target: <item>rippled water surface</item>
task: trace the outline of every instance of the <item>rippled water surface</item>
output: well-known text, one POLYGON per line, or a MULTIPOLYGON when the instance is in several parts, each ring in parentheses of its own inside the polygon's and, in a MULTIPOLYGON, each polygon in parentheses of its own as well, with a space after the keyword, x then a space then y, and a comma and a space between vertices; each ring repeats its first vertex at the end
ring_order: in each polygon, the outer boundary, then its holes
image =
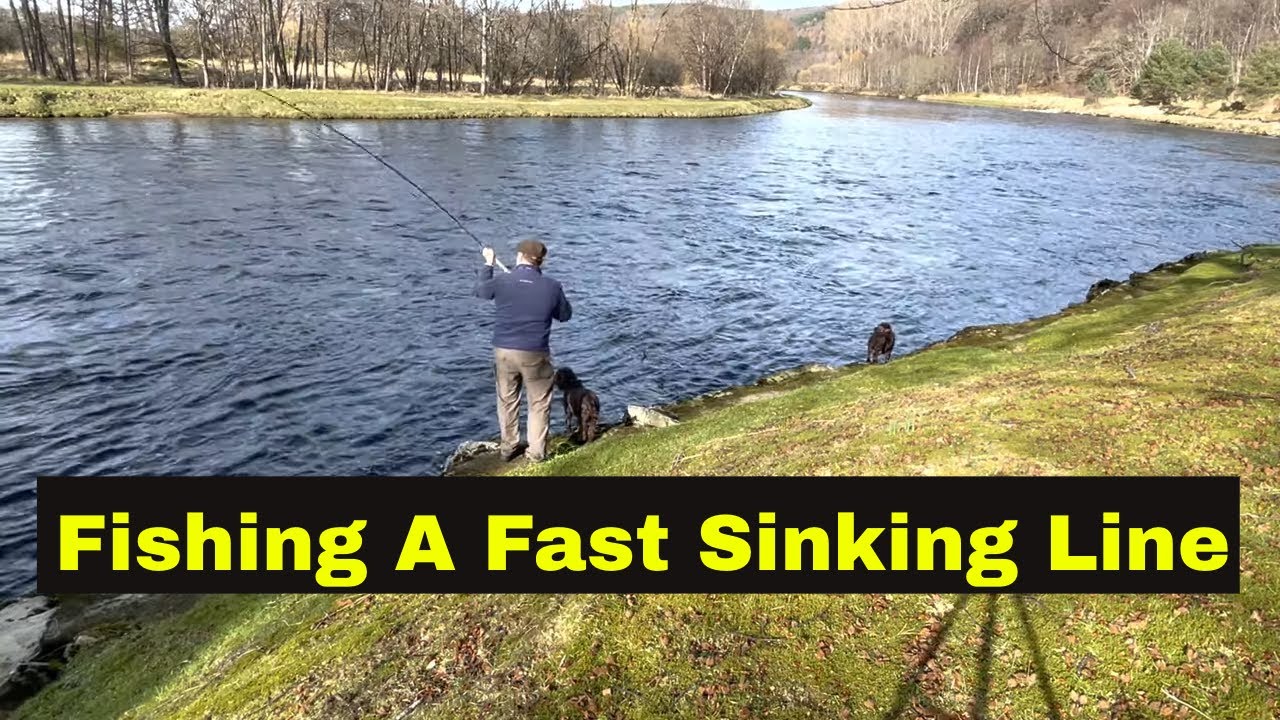
MULTIPOLYGON (((557 361, 571 365, 600 393, 606 415, 617 418, 624 404, 670 401, 806 362, 849 362, 859 357, 874 323, 893 321, 904 351, 938 340, 967 325, 1018 320, 1058 310, 1102 276, 1120 277, 1195 250, 1261 238, 1280 223, 1280 142, 1114 121, 894 102, 817 97, 812 109, 759 117, 709 120, 519 120, 339 123, 429 188, 477 234, 508 250, 524 235, 538 235, 551 247, 546 271, 565 282, 576 316, 552 335, 557 361)), ((34 478, 39 474, 434 474, 456 442, 496 434, 488 342, 492 309, 470 296, 479 255, 472 242, 392 174, 310 122, 166 119, 0 121, 0 595, 29 589, 34 572, 34 478)))

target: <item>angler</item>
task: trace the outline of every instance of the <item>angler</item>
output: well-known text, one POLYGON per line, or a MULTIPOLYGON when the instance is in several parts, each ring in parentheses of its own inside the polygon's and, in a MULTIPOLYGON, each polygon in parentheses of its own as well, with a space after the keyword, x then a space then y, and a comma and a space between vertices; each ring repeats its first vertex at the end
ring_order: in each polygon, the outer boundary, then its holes
POLYGON ((483 247, 484 266, 480 270, 475 296, 495 301, 494 356, 498 414, 501 436, 500 450, 504 461, 511 461, 521 453, 519 426, 520 399, 522 386, 528 398, 527 447, 523 454, 532 462, 544 460, 549 431, 554 372, 549 343, 552 320, 568 322, 573 310, 559 282, 543 274, 541 268, 546 255, 546 246, 537 240, 524 240, 518 244, 516 266, 511 272, 494 278, 493 267, 497 261, 493 248, 483 247))

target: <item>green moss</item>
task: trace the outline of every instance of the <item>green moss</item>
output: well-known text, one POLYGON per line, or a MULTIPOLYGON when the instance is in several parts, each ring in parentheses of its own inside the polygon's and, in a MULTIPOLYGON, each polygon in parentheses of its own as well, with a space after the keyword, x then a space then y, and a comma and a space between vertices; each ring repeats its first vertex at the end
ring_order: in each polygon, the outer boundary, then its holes
POLYGON ((1048 319, 978 330, 883 366, 848 368, 681 405, 684 424, 663 430, 621 432, 522 472, 526 474, 1035 474, 1239 474, 1242 478, 1242 593, 1229 596, 620 595, 292 596, 205 598, 195 610, 91 647, 75 658, 64 677, 18 711, 15 718, 422 718, 789 717, 1194 718, 1184 702, 1214 718, 1275 718, 1280 698, 1280 444, 1275 433, 1280 381, 1280 248, 1255 248, 1246 269, 1237 255, 1222 254, 1162 269, 1048 319))
MULTIPOLYGON (((270 92, 314 116, 333 119, 423 119, 525 117, 718 117, 746 115, 807 107, 808 101, 795 97, 741 98, 715 99, 530 96, 486 96, 342 91, 274 90, 270 92)), ((141 86, 24 85, 0 85, 0 117, 98 117, 116 115, 155 114, 239 117, 294 118, 302 115, 257 90, 188 89, 141 86)))

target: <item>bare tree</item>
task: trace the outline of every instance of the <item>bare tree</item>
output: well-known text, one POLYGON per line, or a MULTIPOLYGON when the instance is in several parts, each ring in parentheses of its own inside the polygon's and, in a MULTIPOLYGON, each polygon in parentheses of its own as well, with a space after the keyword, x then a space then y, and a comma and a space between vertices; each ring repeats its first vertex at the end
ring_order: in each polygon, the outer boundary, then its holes
MULTIPOLYGON (((202 74, 202 86, 206 88, 210 87, 209 68, 207 47, 208 41, 208 31, 211 9, 205 4, 204 0, 193 0, 192 5, 195 15, 197 42, 202 74)), ((226 72, 225 63, 222 71, 226 72)))
POLYGON ((107 79, 119 65, 128 78, 142 73, 137 61, 162 58, 170 84, 184 84, 183 62, 198 61, 200 87, 327 88, 350 86, 380 90, 465 90, 464 78, 478 75, 480 93, 577 92, 585 80, 593 91, 638 95, 681 84, 687 77, 708 93, 771 91, 777 85, 757 81, 777 73, 760 70, 785 52, 788 41, 766 40, 766 14, 750 10, 742 0, 698 0, 690 7, 674 3, 647 5, 635 0, 617 8, 596 0, 578 6, 571 0, 278 0, 64 0, 58 0, 42 23, 38 0, 8 0, 26 65, 32 73, 53 77, 107 79))
POLYGON ((18 33, 21 49, 25 64, 29 72, 33 73, 37 71, 37 67, 36 62, 28 43, 26 31, 24 28, 13 0, 9 0, 9 5, 13 20, 18 33))
POLYGON ((173 42, 170 24, 170 0, 154 0, 154 9, 157 29, 169 70, 171 82, 176 86, 182 86, 182 78, 175 48, 173 42))
POLYGON ((71 81, 78 81, 73 25, 69 20, 70 0, 67 0, 68 6, 67 14, 63 15, 62 0, 55 0, 55 5, 57 12, 59 42, 62 47, 67 70, 71 81))
POLYGON ((51 70, 56 80, 64 80, 66 77, 46 38, 41 18, 38 0, 21 0, 21 7, 29 29, 32 45, 32 53, 36 60, 36 70, 42 77, 48 77, 51 70))

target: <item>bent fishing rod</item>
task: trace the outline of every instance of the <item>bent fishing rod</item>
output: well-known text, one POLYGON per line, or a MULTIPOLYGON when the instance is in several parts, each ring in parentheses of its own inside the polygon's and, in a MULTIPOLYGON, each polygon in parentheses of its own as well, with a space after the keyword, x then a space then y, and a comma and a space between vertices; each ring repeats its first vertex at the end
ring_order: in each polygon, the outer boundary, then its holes
MULTIPOLYGON (((254 88, 258 91, 321 125, 344 139, 386 167, 411 186, 454 222, 459 228, 483 249, 487 247, 484 243, 463 225, 461 221, 442 205, 429 193, 422 187, 384 159, 353 138, 334 127, 329 123, 313 115, 293 104, 261 88, 254 88)), ((495 256, 494 263, 504 272, 509 272, 508 268, 495 256)))

